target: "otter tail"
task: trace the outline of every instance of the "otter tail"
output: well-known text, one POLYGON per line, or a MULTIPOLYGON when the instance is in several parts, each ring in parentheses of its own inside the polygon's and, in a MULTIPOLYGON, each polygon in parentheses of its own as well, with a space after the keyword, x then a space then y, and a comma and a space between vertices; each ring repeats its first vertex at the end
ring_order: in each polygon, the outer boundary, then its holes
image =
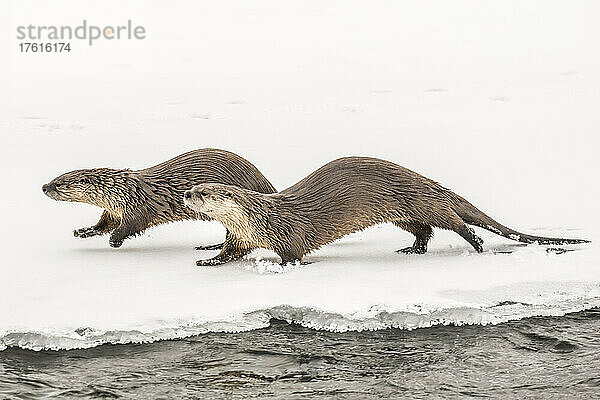
POLYGON ((454 206, 454 210, 466 224, 477 226, 507 238, 524 243, 532 243, 536 242, 540 244, 551 245, 575 244, 584 243, 589 243, 589 240, 581 239, 572 239, 544 237, 524 234, 507 227, 499 223, 478 209, 462 197, 448 190, 448 194, 454 206))

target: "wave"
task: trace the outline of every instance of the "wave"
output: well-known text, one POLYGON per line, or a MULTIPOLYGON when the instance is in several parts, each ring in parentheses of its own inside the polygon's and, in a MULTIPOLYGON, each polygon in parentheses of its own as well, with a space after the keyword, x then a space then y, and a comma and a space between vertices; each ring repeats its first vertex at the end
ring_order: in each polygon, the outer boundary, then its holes
POLYGON ((57 331, 5 332, 0 334, 0 350, 16 347, 36 351, 85 349, 107 344, 130 344, 151 343, 156 341, 182 339, 193 336, 211 333, 234 333, 269 327, 272 320, 278 320, 312 329, 341 333, 355 331, 373 331, 385 329, 404 329, 408 330, 432 327, 438 325, 482 325, 495 324, 539 316, 562 316, 569 313, 600 307, 600 296, 586 299, 577 299, 550 305, 542 304, 530 304, 508 300, 486 307, 460 307, 429 310, 425 305, 412 305, 413 311, 391 311, 382 305, 375 305, 366 310, 345 315, 316 309, 309 307, 296 307, 285 305, 254 311, 224 319, 212 321, 158 321, 143 328, 132 330, 103 330, 91 327, 81 327, 73 330, 57 331))

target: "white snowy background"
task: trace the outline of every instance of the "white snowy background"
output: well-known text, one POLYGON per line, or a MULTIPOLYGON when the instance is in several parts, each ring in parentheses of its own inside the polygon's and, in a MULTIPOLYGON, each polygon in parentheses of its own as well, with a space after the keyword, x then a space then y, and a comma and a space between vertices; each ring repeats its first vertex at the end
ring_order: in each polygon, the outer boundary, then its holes
POLYGON ((600 93, 600 3, 576 1, 399 2, 395 1, 178 1, 13 1, 0 3, 0 183, 1 187, 0 348, 17 345, 34 349, 87 347, 106 342, 146 341, 218 330, 239 330, 266 326, 273 316, 319 329, 344 330, 395 327, 412 328, 439 323, 492 323, 534 315, 558 314, 600 305, 600 267, 598 201, 600 93), (394 250, 412 244, 412 235, 386 224, 352 235, 307 256, 310 265, 282 269, 274 252, 257 251, 246 261, 215 268, 196 268, 194 260, 213 256, 215 252, 195 252, 192 246, 222 241, 223 230, 218 223, 188 222, 155 228, 115 249, 108 247, 108 237, 76 239, 71 230, 95 224, 101 210, 86 205, 54 202, 42 194, 40 186, 65 171, 89 167, 146 168, 189 150, 213 146, 236 152, 254 163, 281 190, 329 161, 345 155, 370 155, 399 163, 449 187, 504 224, 531 234, 588 238, 596 242, 563 255, 547 254, 542 246, 515 247, 513 242, 478 229, 488 251, 479 255, 455 233, 437 231, 426 256, 397 255, 394 250), (79 25, 84 18, 92 25, 120 25, 129 20, 146 28, 145 41, 72 41, 70 54, 20 54, 15 30, 18 25, 79 25), (513 254, 494 254, 493 250, 514 250, 513 254))

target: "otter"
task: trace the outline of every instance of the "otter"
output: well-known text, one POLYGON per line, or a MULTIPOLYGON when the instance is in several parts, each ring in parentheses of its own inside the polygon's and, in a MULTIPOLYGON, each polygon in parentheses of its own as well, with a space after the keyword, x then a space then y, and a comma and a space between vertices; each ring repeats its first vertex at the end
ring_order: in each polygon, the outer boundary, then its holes
MULTIPOLYGON (((111 233, 109 243, 112 248, 120 247, 125 239, 138 235, 148 228, 160 224, 190 219, 211 220, 206 214, 199 214, 184 206, 182 199, 186 189, 201 183, 214 182, 238 186, 261 193, 276 193, 275 188, 252 163, 234 153, 217 149, 206 148, 187 152, 155 166, 140 170, 99 168, 76 170, 61 175, 42 187, 43 192, 49 197, 55 200, 87 203, 104 209, 99 221, 93 226, 74 230, 74 236, 84 238, 111 233)), ((197 250, 220 249, 222 244, 199 246, 197 250)))
POLYGON ((201 184, 184 193, 184 202, 188 207, 205 214, 222 223, 230 233, 220 253, 211 259, 198 261, 196 265, 217 265, 238 259, 258 247, 274 250, 281 258, 282 264, 301 262, 306 254, 346 235, 373 225, 388 222, 413 234, 416 239, 412 246, 396 251, 400 253, 425 254, 434 227, 455 231, 478 252, 483 252, 483 240, 467 225, 474 225, 519 242, 547 244, 571 244, 589 242, 582 239, 568 239, 541 237, 520 233, 497 222, 460 196, 436 182, 391 162, 369 157, 344 157, 328 163, 294 185, 276 194, 262 194, 246 189, 215 183, 201 184))

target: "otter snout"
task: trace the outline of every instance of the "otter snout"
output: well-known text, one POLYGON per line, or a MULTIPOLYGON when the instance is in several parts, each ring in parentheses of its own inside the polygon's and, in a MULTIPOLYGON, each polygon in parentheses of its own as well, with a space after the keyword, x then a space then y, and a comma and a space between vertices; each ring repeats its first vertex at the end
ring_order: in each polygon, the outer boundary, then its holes
POLYGON ((205 192, 197 187, 193 187, 193 188, 184 192, 183 198, 184 204, 188 207, 198 211, 204 207, 205 203, 205 198, 204 200, 205 192))
POLYGON ((195 202, 203 203, 202 195, 201 197, 198 192, 194 189, 196 188, 192 188, 191 190, 187 190, 184 192, 183 199, 185 205, 193 209, 192 204, 195 202))
POLYGON ((184 193, 184 199, 187 200, 197 199, 204 200, 204 197, 208 195, 206 191, 205 190, 200 188, 195 187, 190 190, 186 190, 184 193))
POLYGON ((56 185, 53 183, 43 184, 42 189, 43 193, 47 195, 52 192, 56 191, 56 185))

